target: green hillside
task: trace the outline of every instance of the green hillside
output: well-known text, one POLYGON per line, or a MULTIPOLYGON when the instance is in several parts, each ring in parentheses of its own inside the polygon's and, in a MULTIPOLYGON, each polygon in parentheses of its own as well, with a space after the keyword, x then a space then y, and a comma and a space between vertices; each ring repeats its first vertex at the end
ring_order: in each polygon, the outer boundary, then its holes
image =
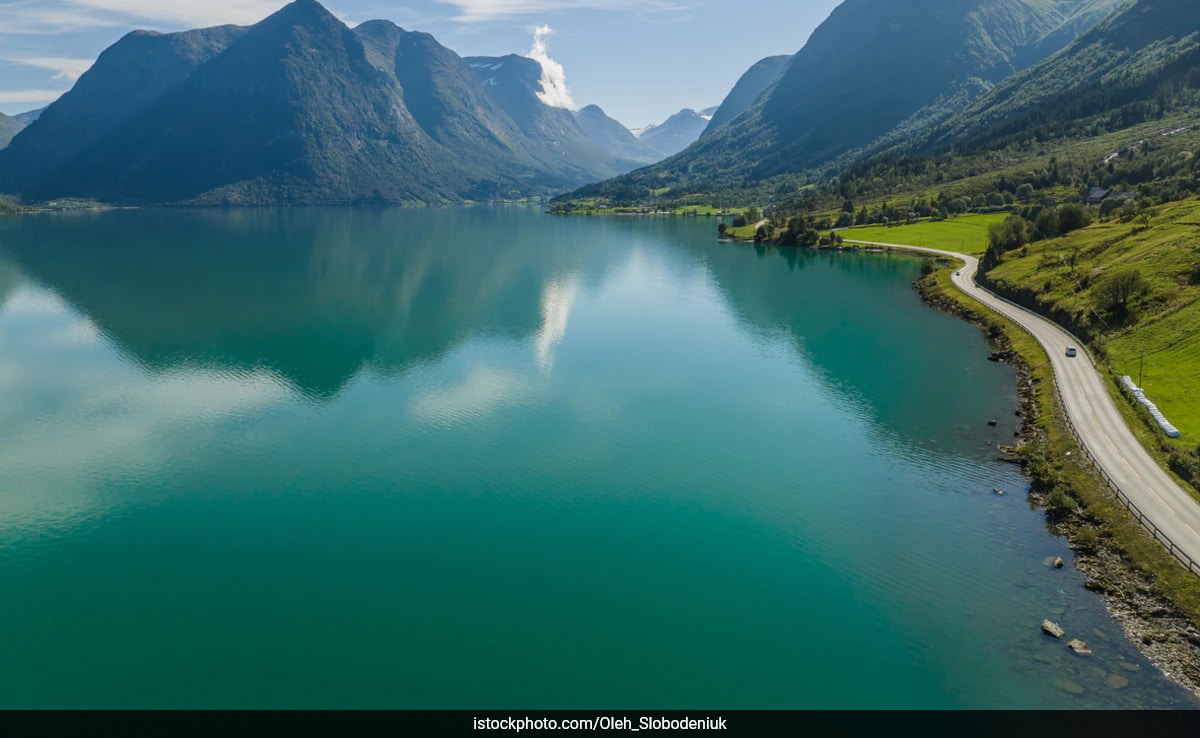
POLYGON ((780 79, 753 107, 728 124, 710 131, 687 150, 650 168, 579 190, 572 197, 606 197, 619 200, 650 188, 670 187, 676 196, 698 193, 745 192, 761 197, 785 197, 802 185, 836 173, 825 170, 877 150, 908 143, 918 134, 958 112, 1005 79, 1070 43, 1086 26, 1104 18, 1121 0, 847 0, 831 14, 787 65, 780 79))

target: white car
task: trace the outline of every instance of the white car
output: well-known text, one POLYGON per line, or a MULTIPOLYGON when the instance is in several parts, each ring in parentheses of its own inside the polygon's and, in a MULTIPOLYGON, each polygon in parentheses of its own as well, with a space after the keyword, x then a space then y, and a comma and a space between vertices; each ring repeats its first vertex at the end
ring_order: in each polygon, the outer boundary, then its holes
POLYGON ((1066 357, 1077 357, 1077 350, 1074 346, 1066 348, 1066 357))

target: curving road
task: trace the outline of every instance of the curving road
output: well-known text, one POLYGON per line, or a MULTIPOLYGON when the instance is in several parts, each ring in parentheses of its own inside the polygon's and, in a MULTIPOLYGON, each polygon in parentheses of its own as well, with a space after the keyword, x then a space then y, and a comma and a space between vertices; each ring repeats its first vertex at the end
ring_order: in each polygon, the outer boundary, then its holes
POLYGON ((1055 323, 1007 301, 974 283, 979 259, 963 254, 935 249, 846 239, 854 243, 930 253, 960 260, 966 264, 951 277, 956 287, 989 308, 1009 318, 1029 331, 1048 352, 1065 411, 1082 444, 1094 462, 1120 492, 1140 510, 1142 521, 1194 573, 1200 574, 1200 505, 1164 471, 1139 442, 1124 421, 1088 353, 1074 337, 1055 323), (1066 357, 1066 349, 1073 346, 1079 349, 1077 358, 1066 357))

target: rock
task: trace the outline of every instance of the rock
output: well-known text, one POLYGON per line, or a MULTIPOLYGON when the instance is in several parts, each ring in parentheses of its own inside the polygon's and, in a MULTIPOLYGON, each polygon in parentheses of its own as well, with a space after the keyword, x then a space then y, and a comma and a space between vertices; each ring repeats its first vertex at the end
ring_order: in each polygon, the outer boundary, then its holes
POLYGON ((1092 652, 1087 643, 1078 639, 1073 639, 1067 643, 1067 648, 1079 655, 1084 656, 1091 656, 1092 652))
POLYGON ((1084 693, 1084 689, 1080 685, 1073 681, 1068 679, 1062 679, 1057 684, 1060 689, 1074 695, 1081 695, 1084 693))
POLYGON ((1005 493, 1004 491, 998 488, 994 488, 993 492, 997 495, 1004 495, 1005 493))
POLYGON ((1042 622, 1041 627, 1042 632, 1057 639, 1061 638, 1065 635, 1065 631, 1057 624, 1047 619, 1042 622))
POLYGON ((1122 661, 1118 663, 1118 667, 1126 671, 1135 673, 1140 672, 1141 668, 1139 665, 1132 664, 1127 662, 1122 661))
POLYGON ((1055 557, 1052 564, 1054 568, 1059 569, 1063 568, 1064 564, 1064 560, 1060 557, 1055 557))
POLYGON ((999 423, 995 420, 989 420, 988 422, 988 426, 991 427, 996 427, 999 423))
POLYGON ((1043 565, 1047 567, 1051 567, 1055 566, 1055 562, 1060 558, 1052 555, 1043 559, 1043 565))
POLYGON ((1129 685, 1129 680, 1122 676, 1115 674, 1108 677, 1104 683, 1112 689, 1117 690, 1126 689, 1129 685))

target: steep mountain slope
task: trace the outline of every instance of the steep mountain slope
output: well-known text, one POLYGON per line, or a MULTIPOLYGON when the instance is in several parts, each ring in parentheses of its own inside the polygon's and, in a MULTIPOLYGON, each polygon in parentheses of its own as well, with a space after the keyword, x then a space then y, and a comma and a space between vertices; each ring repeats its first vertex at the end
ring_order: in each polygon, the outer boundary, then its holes
POLYGON ((129 33, 102 53, 94 64, 69 91, 40 115, 5 152, 0 164, 0 189, 11 192, 22 192, 38 178, 57 169, 182 82, 198 68, 224 50, 232 41, 245 33, 247 29, 226 26, 166 35, 142 30, 129 33))
POLYGON ((672 156, 685 149, 699 138, 708 126, 715 109, 710 108, 700 111, 685 109, 673 115, 661 124, 653 125, 641 130, 638 135, 640 141, 659 153, 661 158, 672 156))
POLYGON ((705 132, 713 130, 730 122, 752 107, 763 93, 781 77, 792 57, 787 55, 764 58, 752 66, 738 81, 713 115, 705 132))
POLYGON ((487 96, 512 120, 523 134, 555 152, 561 161, 575 163, 582 172, 593 173, 603 171, 612 172, 629 170, 591 141, 580 127, 571 111, 545 104, 538 95, 541 90, 542 67, 536 60, 516 55, 509 55, 502 57, 468 57, 464 60, 472 70, 487 96))
POLYGON ((1068 43, 1064 35, 1102 17, 1124 0, 845 0, 813 34, 803 49, 793 57, 775 86, 737 120, 713 130, 685 152, 642 172, 609 185, 585 188, 586 195, 648 182, 696 190, 754 182, 821 166, 857 150, 870 150, 880 139, 908 137, 953 114, 1009 76, 1057 50, 1053 43, 1068 43))
POLYGON ((642 142, 628 129, 617 121, 609 117, 602 109, 595 105, 588 105, 575 113, 576 122, 591 141, 613 157, 639 164, 648 164, 663 158, 659 153, 642 142))
POLYGON ((7 147, 9 143, 12 139, 24 126, 18 119, 0 113, 0 149, 7 147))
POLYGON ((426 34, 409 33, 385 21, 369 22, 352 31, 314 0, 298 0, 248 29, 219 29, 166 36, 132 34, 104 55, 83 79, 0 155, 0 191, 20 193, 33 200, 73 196, 115 203, 269 204, 380 202, 440 202, 517 196, 559 190, 620 172, 614 160, 589 142, 566 110, 524 111, 519 122, 487 93, 464 61, 426 34), (150 83, 130 83, 141 71, 150 83))
POLYGON ((1076 133, 1080 121, 1095 119, 1095 130, 1117 130, 1159 116, 1179 106, 1195 103, 1200 87, 1200 14, 1192 0, 1139 0, 1124 11, 1095 26, 1062 52, 1000 84, 993 92, 933 131, 924 143, 924 150, 935 150, 952 144, 965 151, 1004 145, 1013 140, 1041 140, 1076 133))
POLYGON ((21 123, 22 126, 27 126, 31 124, 40 117, 40 115, 47 109, 44 107, 13 116, 14 119, 21 123))

